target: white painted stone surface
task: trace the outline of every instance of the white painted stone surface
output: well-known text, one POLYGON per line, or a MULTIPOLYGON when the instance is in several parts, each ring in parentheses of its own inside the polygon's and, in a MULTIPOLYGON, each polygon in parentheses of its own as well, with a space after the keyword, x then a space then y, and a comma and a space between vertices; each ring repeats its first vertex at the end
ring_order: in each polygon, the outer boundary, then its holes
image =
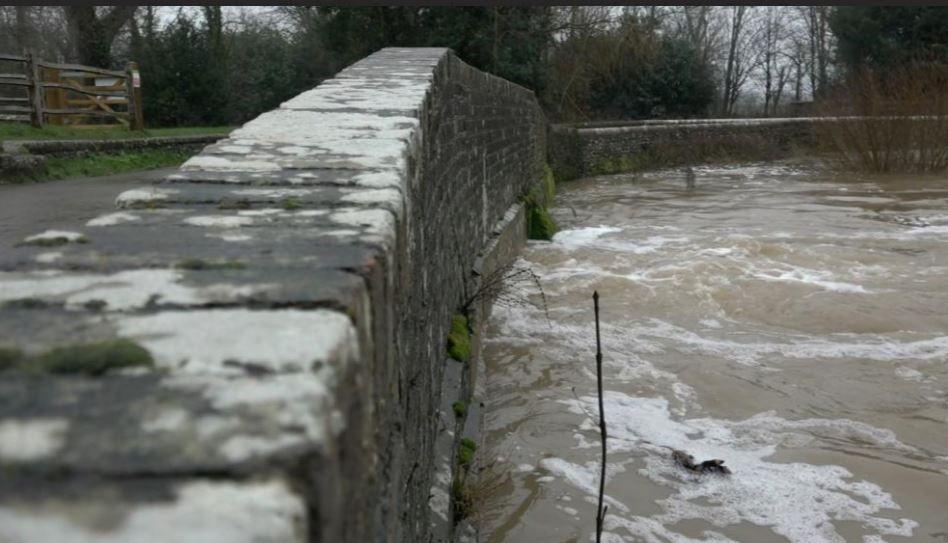
POLYGON ((234 482, 197 480, 177 485, 173 501, 127 502, 120 499, 97 499, 93 497, 78 503, 53 500, 37 505, 18 507, 0 506, 0 542, 109 543, 152 543, 159 541, 182 543, 293 543, 306 541, 306 510, 303 500, 282 480, 274 479, 266 481, 234 482))
POLYGON ((20 419, 0 420, 0 461, 7 462, 20 462, 40 460, 56 453, 62 447, 64 434, 68 427, 68 422, 62 419, 52 418, 37 418, 33 419, 20 419))
POLYGON ((157 365, 177 372, 211 374, 243 374, 240 369, 225 366, 226 360, 257 364, 275 372, 307 372, 314 363, 341 364, 358 359, 358 345, 354 327, 345 314, 325 309, 307 310, 290 309, 268 310, 240 309, 168 311, 150 315, 136 315, 117 318, 119 335, 136 340, 151 352, 157 365))

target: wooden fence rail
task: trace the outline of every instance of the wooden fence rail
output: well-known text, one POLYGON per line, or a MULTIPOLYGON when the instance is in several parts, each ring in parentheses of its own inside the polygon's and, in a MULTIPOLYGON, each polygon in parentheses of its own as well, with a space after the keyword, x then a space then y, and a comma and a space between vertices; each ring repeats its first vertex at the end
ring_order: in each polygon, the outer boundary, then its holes
POLYGON ((124 72, 74 64, 48 62, 35 58, 32 54, 16 55, 0 54, 0 89, 7 90, 0 98, 0 118, 11 118, 17 120, 28 120, 34 126, 40 128, 45 124, 66 124, 83 126, 89 118, 103 118, 112 119, 132 130, 142 130, 144 126, 139 70, 136 63, 129 61, 124 72), (25 95, 11 96, 16 93, 15 89, 25 90, 25 95), (20 70, 7 68, 12 64, 20 70))

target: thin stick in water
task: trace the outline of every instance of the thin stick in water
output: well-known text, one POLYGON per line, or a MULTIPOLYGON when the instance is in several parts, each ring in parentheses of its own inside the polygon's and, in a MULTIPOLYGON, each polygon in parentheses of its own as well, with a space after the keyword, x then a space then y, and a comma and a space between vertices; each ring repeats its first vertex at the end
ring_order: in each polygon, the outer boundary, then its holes
POLYGON ((596 542, 600 543, 603 529, 604 520, 608 507, 604 505, 604 488, 606 475, 607 452, 606 448, 607 434, 604 410, 602 370, 602 357, 600 335, 599 312, 599 295, 595 290, 593 296, 594 304, 596 335, 596 356, 598 396, 600 420, 600 428, 602 451, 602 460, 597 512, 596 525, 596 542))

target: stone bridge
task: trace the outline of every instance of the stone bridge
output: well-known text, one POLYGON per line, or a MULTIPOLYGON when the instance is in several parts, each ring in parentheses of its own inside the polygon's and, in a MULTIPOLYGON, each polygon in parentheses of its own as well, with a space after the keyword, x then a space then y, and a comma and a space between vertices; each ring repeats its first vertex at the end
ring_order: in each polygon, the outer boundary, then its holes
POLYGON ((78 227, 37 233, 0 256, 0 542, 130 542, 426 541, 449 537, 447 490, 457 455, 435 443, 457 444, 464 423, 444 408, 442 388, 469 395, 473 365, 447 359, 446 342, 454 314, 466 305, 476 340, 487 307, 472 301, 481 276, 509 261, 525 235, 522 200, 544 175, 546 122, 532 92, 468 66, 447 49, 386 49, 361 60, 327 81, 251 121, 185 163, 177 173, 155 185, 122 193, 116 210, 78 227))

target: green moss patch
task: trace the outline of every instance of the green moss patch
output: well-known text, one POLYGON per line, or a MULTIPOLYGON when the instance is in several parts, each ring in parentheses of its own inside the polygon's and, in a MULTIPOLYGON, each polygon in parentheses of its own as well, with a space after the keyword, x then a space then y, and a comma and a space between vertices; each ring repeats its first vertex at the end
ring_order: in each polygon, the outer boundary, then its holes
POLYGON ((466 416, 467 412, 467 404, 461 401, 457 401, 452 404, 452 409, 454 413, 457 418, 462 418, 466 416))
POLYGON ((458 461, 461 466, 468 469, 473 463, 474 456, 477 449, 476 443, 471 438, 462 438, 458 451, 458 461))
POLYGON ((551 240, 557 229, 555 222, 549 214, 547 207, 554 200, 556 190, 553 172, 548 165, 544 164, 544 173, 539 183, 532 187, 524 199, 527 215, 528 239, 551 240))
POLYGON ((596 162, 591 168, 590 175, 595 176, 639 171, 659 166, 661 163, 653 158, 646 151, 633 156, 618 156, 596 162))
POLYGON ((234 269, 245 269, 246 265, 242 262, 234 260, 215 261, 211 261, 195 258, 182 260, 174 266, 179 269, 196 270, 211 270, 234 269))
POLYGON ((38 298, 31 297, 7 300, 0 307, 7 309, 40 309, 48 307, 49 305, 46 301, 38 298))
POLYGON ((541 182, 546 199, 546 203, 548 204, 552 203, 556 193, 556 183, 554 173, 548 164, 544 164, 544 173, 541 182))
POLYGON ((68 345, 51 350, 37 357, 30 366, 35 369, 52 373, 69 374, 101 375, 111 370, 130 367, 153 366, 154 361, 148 350, 134 342, 126 339, 120 339, 93 343, 68 345))
POLYGON ((461 362, 466 362, 470 359, 471 351, 470 332, 468 326, 468 321, 466 317, 462 315, 455 315, 452 319, 452 324, 447 343, 447 350, 450 357, 461 362))
POLYGON ((225 198, 220 201, 218 205, 218 209, 225 210, 244 210, 248 209, 252 206, 249 201, 245 199, 237 199, 225 198))
POLYGON ((287 197, 282 201, 281 205, 284 210, 294 210, 299 209, 302 205, 299 199, 295 197, 287 197))
POLYGON ((557 229, 556 225, 546 208, 538 204, 531 202, 527 202, 528 239, 551 240, 557 229))

